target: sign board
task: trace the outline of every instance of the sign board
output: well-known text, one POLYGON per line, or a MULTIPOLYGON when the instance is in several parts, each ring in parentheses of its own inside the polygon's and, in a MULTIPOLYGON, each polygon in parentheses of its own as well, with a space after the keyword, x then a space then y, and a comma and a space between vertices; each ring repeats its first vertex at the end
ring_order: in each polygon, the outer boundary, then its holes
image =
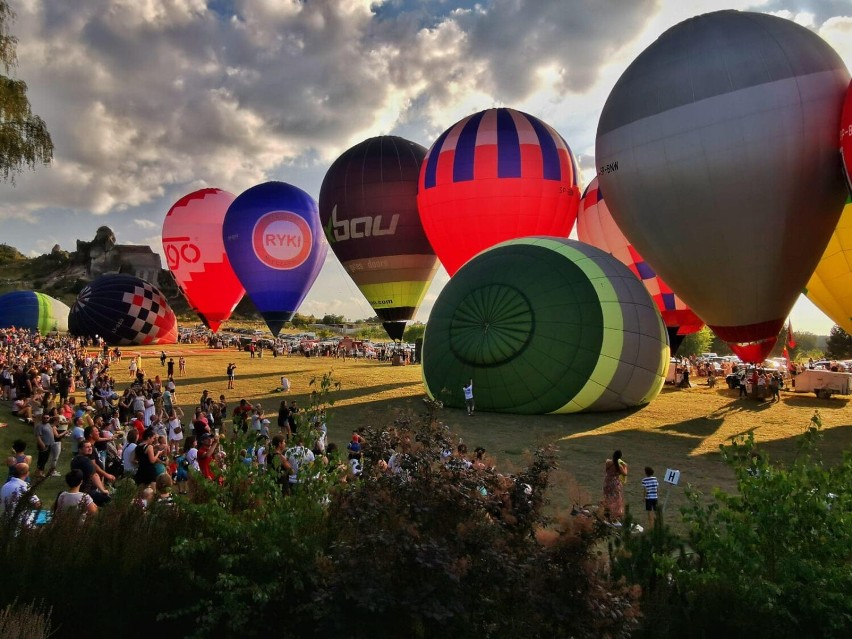
POLYGON ((667 469, 664 476, 664 481, 669 484, 676 485, 679 483, 680 471, 675 469, 667 469))

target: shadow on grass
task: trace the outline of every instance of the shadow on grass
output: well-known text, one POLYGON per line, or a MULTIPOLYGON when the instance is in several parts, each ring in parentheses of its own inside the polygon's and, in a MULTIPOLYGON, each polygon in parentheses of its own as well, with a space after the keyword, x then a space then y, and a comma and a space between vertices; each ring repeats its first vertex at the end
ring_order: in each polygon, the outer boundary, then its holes
MULTIPOLYGON (((852 441, 852 424, 832 428, 822 432, 822 441, 819 448, 825 463, 832 465, 839 463, 842 459, 844 452, 849 446, 852 441)), ((759 444, 758 448, 760 452, 768 455, 771 460, 789 463, 795 458, 798 449, 794 441, 801 435, 798 433, 787 438, 759 444)))
POLYGON ((715 433, 724 424, 724 418, 720 417, 698 417, 662 427, 657 430, 677 433, 703 439, 715 433))

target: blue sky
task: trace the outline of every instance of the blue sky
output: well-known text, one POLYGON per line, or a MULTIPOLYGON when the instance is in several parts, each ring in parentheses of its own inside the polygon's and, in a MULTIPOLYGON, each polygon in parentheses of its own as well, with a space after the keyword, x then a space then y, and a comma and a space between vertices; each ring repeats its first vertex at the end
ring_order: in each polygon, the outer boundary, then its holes
MULTIPOLYGON (((494 106, 511 106, 535 115, 557 128, 573 149, 587 184, 594 174, 594 137, 600 111, 609 91, 625 67, 666 28, 695 15, 720 8, 766 11, 792 19, 820 33, 852 67, 852 0, 773 0, 765 3, 667 0, 494 0, 485 2, 332 0, 89 0, 83 4, 60 0, 10 0, 18 18, 11 28, 19 39, 17 75, 27 82, 34 111, 45 119, 57 145, 53 166, 18 176, 15 186, 4 184, 0 208, 1 240, 31 255, 47 252, 56 244, 73 251, 75 239, 91 239, 100 224, 112 227, 121 243, 147 244, 160 251, 160 226, 171 204, 190 191, 210 185, 236 193, 273 178, 291 182, 316 197, 326 169, 341 152, 365 138, 386 133, 404 136, 428 147, 445 128, 471 112, 494 106)), ((373 313, 331 252, 321 274, 300 311, 320 315, 329 312, 359 319, 373 313)), ((795 329, 827 333, 833 323, 805 300, 791 314, 795 329)), ((417 317, 424 320, 447 276, 441 269, 417 317)))

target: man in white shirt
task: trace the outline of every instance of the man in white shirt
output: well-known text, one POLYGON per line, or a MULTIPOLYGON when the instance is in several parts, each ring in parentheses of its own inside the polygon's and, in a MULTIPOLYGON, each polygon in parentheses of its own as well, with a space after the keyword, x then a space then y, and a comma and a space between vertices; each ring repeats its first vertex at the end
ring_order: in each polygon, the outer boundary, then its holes
MULTIPOLYGON (((26 480, 29 474, 29 467, 25 462, 16 463, 12 470, 13 476, 5 483, 0 491, 0 504, 3 510, 7 515, 12 513, 21 497, 26 494, 29 489, 29 485, 26 480)), ((34 509, 39 509, 41 505, 39 498, 34 494, 29 497, 30 506, 34 509)))
POLYGON ((311 464, 315 461, 315 457, 312 451, 304 446, 303 439, 300 435, 297 440, 297 445, 288 449, 285 454, 285 456, 291 467, 289 478, 290 488, 292 492, 296 484, 300 483, 298 476, 299 471, 301 467, 311 464))
POLYGON ((473 390, 473 381, 474 380, 470 379, 469 384, 464 386, 463 387, 464 397, 468 415, 472 417, 475 407, 474 403, 473 390))

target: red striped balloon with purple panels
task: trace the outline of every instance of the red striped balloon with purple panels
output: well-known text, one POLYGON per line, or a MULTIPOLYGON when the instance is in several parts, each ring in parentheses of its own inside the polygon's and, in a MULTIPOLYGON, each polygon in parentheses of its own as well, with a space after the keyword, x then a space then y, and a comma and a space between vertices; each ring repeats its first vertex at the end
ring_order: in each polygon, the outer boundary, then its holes
POLYGON ((418 192, 418 208, 425 232, 434 250, 451 277, 470 257, 500 242, 526 236, 541 235, 568 237, 575 223, 581 190, 576 162, 568 145, 556 130, 537 118, 510 108, 493 108, 469 116, 446 130, 431 147, 421 168, 418 192))

